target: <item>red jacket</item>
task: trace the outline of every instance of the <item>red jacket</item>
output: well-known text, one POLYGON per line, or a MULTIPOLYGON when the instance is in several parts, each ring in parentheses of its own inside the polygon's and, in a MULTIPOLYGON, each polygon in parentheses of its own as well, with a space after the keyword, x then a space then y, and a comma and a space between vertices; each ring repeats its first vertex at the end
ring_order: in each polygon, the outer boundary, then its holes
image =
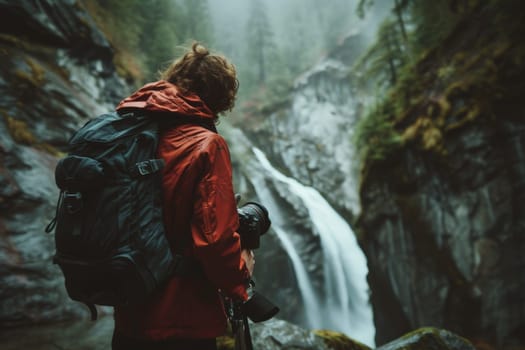
MULTIPOLYGON (((168 238, 173 252, 177 251, 176 243, 185 238, 190 241, 184 254, 196 258, 204 270, 204 275, 192 277, 172 277, 165 286, 140 305, 126 308, 115 307, 115 329, 127 336, 157 340, 173 337, 182 338, 210 338, 224 334, 226 327, 226 317, 218 290, 229 296, 246 299, 245 283, 250 276, 240 255, 240 240, 237 232, 238 218, 232 183, 232 171, 228 148, 224 139, 216 133, 198 125, 183 124, 163 132, 159 143, 158 156, 164 159, 163 192, 164 220, 168 238)), ((120 103, 116 110, 124 108, 141 108, 151 111, 175 113, 194 116, 210 121, 215 117, 198 96, 190 94, 182 95, 175 86, 164 80, 147 85, 120 103)), ((176 119, 177 114, 167 115, 176 119)))

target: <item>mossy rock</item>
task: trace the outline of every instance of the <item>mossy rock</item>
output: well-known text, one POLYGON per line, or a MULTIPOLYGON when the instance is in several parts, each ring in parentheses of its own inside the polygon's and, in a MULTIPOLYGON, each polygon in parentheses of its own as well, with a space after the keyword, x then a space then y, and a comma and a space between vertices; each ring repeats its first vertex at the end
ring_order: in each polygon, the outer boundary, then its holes
POLYGON ((28 124, 24 121, 16 119, 8 115, 4 112, 2 112, 8 130, 12 138, 18 143, 29 145, 33 145, 37 143, 36 138, 29 128, 28 124))
POLYGON ((396 340, 377 348, 376 350, 476 350, 474 346, 467 340, 453 333, 446 330, 435 328, 421 328, 412 332, 411 332, 396 340))
POLYGON ((313 332, 317 337, 321 338, 328 347, 333 350, 370 350, 371 348, 346 336, 345 334, 339 332, 327 330, 314 330, 313 332))
POLYGON ((25 145, 30 146, 45 152, 54 156, 61 157, 65 154, 56 148, 48 143, 40 142, 34 134, 30 129, 29 125, 24 121, 13 118, 3 111, 0 111, 0 115, 3 115, 6 126, 9 133, 15 142, 25 145))
POLYGON ((229 336, 220 336, 222 337, 218 337, 216 342, 217 346, 217 350, 234 350, 235 346, 235 341, 233 337, 229 336))

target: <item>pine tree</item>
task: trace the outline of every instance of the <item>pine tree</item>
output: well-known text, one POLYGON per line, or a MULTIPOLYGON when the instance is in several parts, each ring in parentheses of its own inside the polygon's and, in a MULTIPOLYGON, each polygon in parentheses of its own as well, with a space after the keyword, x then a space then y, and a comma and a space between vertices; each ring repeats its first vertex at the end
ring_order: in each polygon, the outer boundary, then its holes
POLYGON ((359 18, 364 18, 367 10, 373 6, 374 0, 360 0, 356 8, 356 12, 359 18))
MULTIPOLYGON (((451 10, 455 7, 455 1, 437 1, 415 0, 391 0, 393 5, 392 10, 398 24, 398 32, 400 32, 403 44, 410 56, 415 56, 420 52, 430 47, 443 38, 456 23, 458 19, 458 15, 451 10), (407 27, 413 28, 408 34, 407 27)), ((357 14, 362 18, 367 10, 374 4, 374 0, 360 0, 356 10, 357 14)))
POLYGON ((383 86, 392 86, 397 82, 399 74, 399 68, 407 61, 405 49, 401 43, 402 37, 401 31, 396 21, 391 19, 386 19, 379 28, 377 35, 376 41, 358 61, 353 69, 356 71, 364 71, 361 78, 365 80, 371 79, 378 82, 383 86))
POLYGON ((395 13, 396 17, 403 40, 406 46, 408 45, 408 39, 406 27, 404 18, 403 17, 403 13, 407 8, 411 0, 394 0, 394 6, 392 10, 395 13))
POLYGON ((284 39, 285 44, 281 48, 283 53, 284 63, 288 73, 292 76, 297 76, 303 70, 313 64, 312 51, 315 49, 319 50, 319 46, 315 45, 318 41, 312 39, 316 33, 312 33, 311 22, 305 7, 289 7, 287 15, 288 23, 284 39))
MULTIPOLYGON (((408 40, 406 20, 405 21, 404 16, 410 6, 413 2, 417 2, 422 0, 392 0, 393 4, 391 9, 396 18, 399 27, 397 30, 401 35, 404 45, 408 47, 408 40)), ((356 9, 356 13, 360 18, 364 18, 366 11, 370 9, 374 4, 374 0, 360 0, 356 9)))
POLYGON ((184 27, 182 28, 184 37, 188 39, 197 41, 209 46, 213 45, 213 27, 210 14, 208 0, 182 0, 182 10, 184 14, 184 27))
POLYGON ((175 53, 175 49, 182 40, 179 35, 182 33, 182 21, 177 3, 171 0, 151 0, 147 2, 142 2, 138 9, 142 16, 142 24, 139 45, 139 49, 144 58, 144 62, 146 66, 147 79, 153 79, 156 73, 174 57, 175 53))
POLYGON ((271 56, 275 48, 273 33, 270 28, 266 10, 261 0, 252 0, 250 16, 247 22, 247 30, 246 28, 248 46, 249 50, 248 57, 253 60, 255 67, 256 65, 257 75, 256 82, 260 85, 266 83, 268 72, 268 68, 270 65, 271 56))

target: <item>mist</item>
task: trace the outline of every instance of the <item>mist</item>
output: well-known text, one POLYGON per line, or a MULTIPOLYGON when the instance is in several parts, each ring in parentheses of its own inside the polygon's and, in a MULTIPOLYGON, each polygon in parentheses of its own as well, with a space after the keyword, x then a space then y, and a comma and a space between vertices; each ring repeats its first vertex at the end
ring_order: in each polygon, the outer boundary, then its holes
POLYGON ((379 24, 391 10, 393 2, 385 0, 374 2, 364 18, 359 18, 356 13, 358 0, 332 0, 328 2, 320 2, 313 0, 254 0, 250 1, 238 0, 209 0, 210 17, 212 21, 213 39, 209 46, 231 59, 238 69, 241 86, 239 96, 241 102, 249 98, 263 86, 267 89, 280 88, 284 85, 291 86, 296 78, 315 65, 350 34, 358 32, 372 43, 379 24), (268 65, 264 81, 256 77, 257 64, 254 52, 260 49, 268 65), (264 44, 257 42, 252 31, 257 25, 262 25, 265 37, 264 44), (261 17, 257 23, 255 17, 261 17))

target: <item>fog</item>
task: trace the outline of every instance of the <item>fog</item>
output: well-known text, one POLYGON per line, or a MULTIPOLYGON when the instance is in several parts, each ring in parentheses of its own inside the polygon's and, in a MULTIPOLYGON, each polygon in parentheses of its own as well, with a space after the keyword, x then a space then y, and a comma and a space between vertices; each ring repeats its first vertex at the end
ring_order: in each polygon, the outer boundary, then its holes
POLYGON ((359 31, 372 41, 379 23, 392 8, 393 0, 376 0, 363 19, 359 18, 356 13, 358 0, 329 0, 322 2, 315 0, 208 0, 213 31, 213 48, 229 57, 238 68, 241 85, 247 95, 262 84, 256 77, 256 55, 265 55, 266 62, 269 62, 266 74, 268 78, 266 83, 278 79, 290 81, 312 66, 351 33, 359 31), (265 38, 264 45, 258 43, 253 31, 258 26, 263 26, 265 38))

